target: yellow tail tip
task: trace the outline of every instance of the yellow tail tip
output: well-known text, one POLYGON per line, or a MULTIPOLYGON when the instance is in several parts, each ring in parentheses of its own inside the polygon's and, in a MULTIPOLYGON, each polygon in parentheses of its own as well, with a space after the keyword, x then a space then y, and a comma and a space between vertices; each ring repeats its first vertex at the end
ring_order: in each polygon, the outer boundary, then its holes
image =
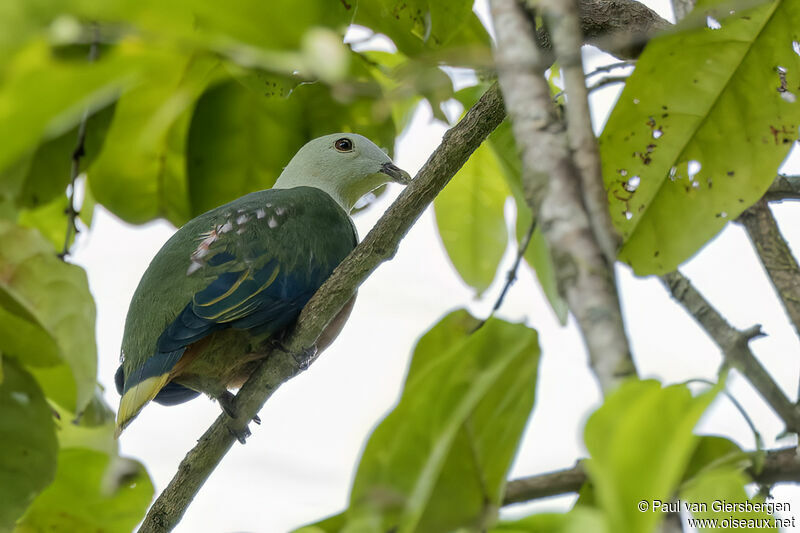
POLYGON ((117 417, 115 432, 114 437, 118 438, 121 433, 124 429, 138 414, 144 406, 156 396, 169 380, 169 373, 158 376, 154 376, 146 379, 132 387, 124 393, 120 401, 117 417))

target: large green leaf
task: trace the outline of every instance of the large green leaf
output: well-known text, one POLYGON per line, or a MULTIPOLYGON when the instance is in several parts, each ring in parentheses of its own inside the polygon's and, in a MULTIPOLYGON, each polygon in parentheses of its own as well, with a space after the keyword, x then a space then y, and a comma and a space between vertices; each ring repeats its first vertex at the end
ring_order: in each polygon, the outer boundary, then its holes
POLYGON ((325 531, 372 532, 394 530, 400 533, 452 531, 460 527, 479 529, 493 523, 502 497, 505 478, 533 404, 539 350, 536 332, 522 325, 491 318, 483 327, 472 333, 479 322, 464 311, 457 311, 447 316, 419 340, 399 404, 374 431, 365 448, 354 483, 345 527, 341 528, 341 518, 334 517, 314 526, 325 531))
POLYGON ((41 490, 51 483, 55 475, 58 446, 53 424, 53 416, 36 381, 12 359, 4 358, 2 362, 3 368, 3 378, 0 382, 0 531, 10 531, 14 523, 41 490))
POLYGON ((663 388, 657 381, 632 381, 625 383, 607 397, 602 407, 591 416, 586 425, 584 439, 591 458, 583 462, 594 488, 594 497, 607 516, 610 531, 646 533, 654 530, 663 514, 651 512, 641 512, 636 505, 641 501, 670 501, 683 475, 698 441, 691 431, 718 391, 718 387, 693 398, 685 385, 676 385, 663 388))
POLYGON ((496 156, 485 143, 474 152, 455 178, 434 200, 434 209, 439 233, 449 257, 462 279, 480 294, 491 285, 508 243, 508 235, 504 213, 504 205, 509 192, 496 156))
POLYGON ((90 63, 84 58, 78 59, 58 57, 44 41, 35 41, 20 50, 6 67, 0 92, 0 130, 14 134, 5 136, 0 148, 0 169, 4 169, 30 151, 43 138, 55 137, 74 127, 87 107, 101 108, 114 98, 120 89, 131 81, 142 65, 143 57, 139 48, 129 43, 124 43, 116 47, 94 63, 90 63))
POLYGON ((46 531, 56 533, 90 532, 101 531, 107 533, 129 533, 142 518, 153 495, 152 482, 141 464, 135 461, 113 457, 101 452, 82 448, 61 449, 58 458, 58 467, 55 480, 34 502, 17 526, 16 533, 36 533, 46 531))
POLYGON ((225 82, 211 88, 200 98, 192 120, 188 138, 187 161, 192 214, 196 215, 250 192, 271 187, 286 164, 303 144, 317 136, 339 131, 355 131, 368 137, 382 147, 393 148, 395 131, 390 114, 377 121, 372 110, 374 98, 357 98, 345 104, 334 100, 328 87, 318 83, 295 86, 298 81, 261 73, 225 82))
POLYGON ((79 267, 62 262, 54 254, 51 244, 44 240, 35 230, 25 229, 0 221, 0 333, 0 349, 6 354, 17 358, 24 364, 30 366, 47 396, 72 412, 80 412, 93 396, 96 378, 95 308, 88 286, 85 272, 79 267), (45 348, 44 355, 37 351, 45 348))
POLYGON ((219 60, 211 56, 199 54, 187 57, 176 53, 162 53, 153 63, 149 72, 159 82, 143 84, 129 91, 119 99, 104 151, 89 171, 89 183, 96 199, 123 219, 133 223, 141 223, 162 216, 179 226, 191 217, 186 181, 186 140, 193 107, 201 92, 214 77, 219 60))
POLYGON ((730 5, 719 0, 701 0, 690 17, 674 32, 649 42, 609 119, 600 140, 604 177, 609 196, 612 219, 626 241, 619 255, 640 275, 672 271, 765 192, 797 136, 800 111, 800 56, 792 47, 800 38, 800 3, 793 0, 777 0, 729 16, 730 5), (706 14, 721 22, 719 30, 704 27, 706 14))

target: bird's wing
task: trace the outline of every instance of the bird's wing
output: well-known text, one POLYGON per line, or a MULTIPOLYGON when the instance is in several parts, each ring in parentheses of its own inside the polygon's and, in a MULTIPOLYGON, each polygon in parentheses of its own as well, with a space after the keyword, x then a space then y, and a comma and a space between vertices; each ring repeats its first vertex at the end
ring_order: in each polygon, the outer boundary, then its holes
MULTIPOLYGON (((194 231, 193 237, 177 242, 173 249, 160 252, 149 269, 159 268, 158 261, 163 252, 166 262, 182 270, 181 275, 192 289, 185 297, 185 305, 160 333, 150 354, 141 361, 126 361, 124 387, 118 417, 120 429, 169 382, 172 371, 187 347, 217 330, 229 327, 243 329, 264 337, 283 329, 295 320, 301 309, 337 265, 355 245, 356 239, 349 217, 325 193, 302 190, 298 189, 262 191, 270 194, 256 201, 243 200, 231 204, 201 224, 189 224, 180 230, 194 231)), ((138 313, 159 312, 153 309, 136 309, 138 313)))

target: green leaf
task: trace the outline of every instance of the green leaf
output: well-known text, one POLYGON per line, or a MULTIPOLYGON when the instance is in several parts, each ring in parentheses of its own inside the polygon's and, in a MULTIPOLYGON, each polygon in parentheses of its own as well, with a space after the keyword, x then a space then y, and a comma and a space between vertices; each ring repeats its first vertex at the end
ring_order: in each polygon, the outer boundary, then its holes
POLYGON ((275 0, 268 2, 244 0, 234 0, 224 3, 209 1, 183 0, 173 0, 166 2, 159 0, 116 0, 112 2, 97 2, 93 0, 69 0, 67 9, 85 20, 99 20, 132 24, 147 33, 170 39, 185 47, 189 45, 203 49, 228 53, 245 61, 250 60, 264 50, 293 50, 299 48, 307 31, 313 27, 325 27, 343 31, 350 21, 355 10, 355 2, 332 2, 324 0, 310 0, 303 2, 301 9, 294 0, 275 0), (265 21, 269 22, 267 30, 265 21))
POLYGON ((61 449, 58 458, 58 468, 55 481, 37 498, 17 526, 16 533, 63 532, 102 531, 108 533, 129 533, 142 518, 153 495, 152 483, 142 465, 136 461, 110 457, 106 453, 81 448, 61 449))
POLYGON ((750 466, 751 462, 750 456, 746 453, 736 444, 727 438, 715 436, 701 436, 684 473, 684 480, 690 480, 708 470, 723 467, 738 467, 741 471, 750 466))
POLYGON ((582 533, 586 532, 597 533, 604 533, 609 531, 603 515, 595 509, 577 507, 566 513, 542 513, 529 516, 519 520, 499 523, 490 529, 490 533, 582 533))
POLYGON ((490 62, 489 36, 472 9, 473 1, 467 0, 361 0, 353 22, 369 27, 378 33, 386 34, 402 53, 408 56, 426 55, 430 59, 435 57, 445 63, 456 66, 470 66, 483 65, 490 62))
POLYGON ((263 73, 259 73, 225 82, 211 88, 200 98, 190 126, 187 149, 187 166, 192 214, 196 215, 248 193, 271 187, 284 167, 304 143, 320 135, 338 131, 356 131, 370 138, 380 146, 392 148, 394 144, 394 125, 390 115, 376 121, 373 111, 374 98, 358 98, 345 104, 334 100, 328 87, 318 83, 294 86, 298 81, 263 73))
POLYGON ((57 58, 47 44, 41 41, 35 41, 19 51, 5 69, 3 83, 0 93, 0 130, 15 133, 6 136, 0 147, 0 170, 5 168, 22 157, 42 139, 56 137, 76 126, 87 107, 97 109, 108 104, 142 66, 142 55, 138 49, 123 43, 94 63, 89 63, 85 58, 78 60, 57 58))
POLYGON ((486 145, 481 145, 472 155, 456 176, 435 199, 434 206, 438 231, 450 259, 464 282, 474 288, 479 295, 490 286, 495 277, 498 265, 508 244, 508 236, 504 214, 504 205, 509 192, 496 157, 486 145))
MULTIPOLYGON (((763 504, 763 498, 748 499, 745 487, 750 481, 738 468, 722 467, 703 472, 681 489, 680 496, 682 510, 689 511, 694 518, 716 520, 716 524, 707 523, 708 527, 701 527, 701 524, 697 524, 699 531, 740 531, 744 530, 777 531, 773 517, 767 512, 744 508, 748 504, 763 504), (716 507, 721 502, 734 506, 730 508, 716 507)), ((794 524, 787 523, 784 527, 793 527, 794 524)))
POLYGON ((670 501, 699 440, 692 433, 693 428, 718 391, 719 386, 694 398, 685 384, 662 388, 659 382, 631 380, 620 386, 589 419, 586 425, 584 437, 590 457, 584 464, 594 487, 595 498, 607 517, 611 531, 652 532, 662 515, 658 513, 638 511, 637 505, 642 499, 651 502, 655 500, 670 501))
POLYGON ((193 107, 201 92, 214 77, 219 60, 207 55, 184 56, 173 53, 164 53, 152 64, 151 75, 160 82, 143 84, 131 90, 119 99, 112 125, 108 133, 106 146, 99 158, 89 171, 89 184, 96 199, 117 215, 129 222, 140 223, 162 216, 177 225, 182 225, 191 217, 186 180, 186 140, 193 107))
MULTIPOLYGON (((65 197, 65 191, 71 180, 72 157, 78 143, 78 124, 72 129, 39 145, 33 155, 23 181, 17 202, 20 207, 35 209, 52 203, 56 198, 65 197)), ((114 113, 114 105, 109 105, 89 115, 86 122, 83 154, 80 159, 80 169, 85 170, 94 161, 101 150, 114 113)), ((63 209, 60 217, 64 219, 63 209)))
POLYGON ((0 385, 0 531, 9 531, 18 517, 24 512, 38 493, 51 483, 55 475, 58 447, 53 424, 53 416, 36 381, 12 359, 4 357, 2 361, 2 381, 0 385))
POLYGON ((345 531, 386 531, 396 527, 399 533, 414 531, 451 531, 459 527, 482 528, 493 522, 502 497, 506 476, 533 404, 539 350, 536 332, 522 325, 492 319, 472 334, 478 322, 465 311, 457 311, 447 316, 419 340, 399 404, 374 431, 365 448, 353 486, 345 531))
POLYGON ((718 0, 699 1, 693 13, 674 32, 649 42, 611 115, 599 142, 612 219, 626 241, 618 257, 630 264, 638 275, 665 273, 674 269, 764 194, 797 136, 800 113, 800 57, 792 48, 800 22, 800 4, 790 0, 777 0, 728 17, 729 5, 718 0), (704 27, 707 14, 722 22, 720 30, 704 27))
POLYGON ((72 412, 80 412, 92 398, 96 380, 95 308, 88 286, 85 272, 80 267, 62 262, 55 255, 50 244, 34 230, 21 228, 0 220, 0 319, 0 350, 30 367, 48 397, 72 412), (46 358, 37 352, 38 348, 46 348, 46 358), (55 353, 51 342, 55 344, 55 353))

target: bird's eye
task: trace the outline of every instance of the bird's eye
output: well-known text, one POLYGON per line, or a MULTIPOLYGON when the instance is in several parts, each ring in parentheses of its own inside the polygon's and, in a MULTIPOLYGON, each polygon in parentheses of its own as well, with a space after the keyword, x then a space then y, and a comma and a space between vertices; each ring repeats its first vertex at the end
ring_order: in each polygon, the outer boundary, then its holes
POLYGON ((354 146, 352 140, 348 138, 341 138, 335 141, 334 146, 337 151, 344 152, 349 152, 353 150, 354 146))

